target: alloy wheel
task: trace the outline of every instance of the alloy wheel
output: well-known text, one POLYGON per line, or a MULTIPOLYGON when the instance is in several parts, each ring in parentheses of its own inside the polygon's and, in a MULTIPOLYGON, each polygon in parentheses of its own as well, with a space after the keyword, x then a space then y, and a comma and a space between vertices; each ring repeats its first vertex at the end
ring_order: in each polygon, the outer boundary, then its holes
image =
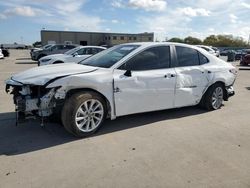
POLYGON ((77 126, 79 129, 80 130, 84 132, 90 132, 97 128, 100 124, 102 121, 104 114, 104 108, 102 104, 99 100, 94 99, 90 99, 82 103, 79 107, 76 112, 75 118, 75 122, 77 126))
POLYGON ((223 89, 221 87, 217 87, 217 89, 216 87, 212 95, 212 105, 214 109, 219 109, 221 107, 223 100, 223 89))

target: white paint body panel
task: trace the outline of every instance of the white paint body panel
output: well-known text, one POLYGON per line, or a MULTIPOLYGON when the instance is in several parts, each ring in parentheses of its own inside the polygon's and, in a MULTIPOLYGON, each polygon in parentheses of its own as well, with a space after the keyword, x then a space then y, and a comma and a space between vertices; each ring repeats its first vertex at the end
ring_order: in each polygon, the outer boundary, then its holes
POLYGON ((189 67, 179 67, 175 68, 176 74, 177 74, 176 85, 176 90, 174 106, 177 107, 185 106, 194 105, 198 104, 204 92, 204 90, 208 87, 209 83, 209 79, 207 76, 207 70, 206 72, 203 66, 191 66, 189 67))
POLYGON ((82 73, 93 71, 99 69, 95 67, 93 67, 85 66, 77 64, 72 64, 68 63, 66 64, 61 64, 51 65, 40 67, 35 67, 27 70, 23 72, 17 74, 12 77, 12 81, 13 80, 23 83, 21 84, 43 85, 50 81, 50 80, 55 78, 73 74, 77 74, 82 73))
POLYGON ((88 54, 83 55, 77 54, 76 53, 83 49, 98 49, 103 50, 107 49, 105 47, 95 46, 80 46, 70 50, 76 50, 73 53, 69 54, 67 54, 67 52, 63 54, 58 54, 48 55, 39 59, 39 64, 40 66, 52 64, 58 61, 65 63, 77 63, 91 56, 91 54, 86 55, 88 54))
POLYGON ((159 69, 161 70, 139 71, 133 71, 131 77, 124 76, 124 71, 119 70, 115 70, 114 75, 114 86, 115 90, 121 90, 119 91, 115 91, 114 95, 115 101, 116 111, 116 115, 119 116, 136 113, 157 110, 173 108, 174 106, 174 95, 176 78, 174 69, 159 69), (172 74, 175 77, 171 77, 172 74))

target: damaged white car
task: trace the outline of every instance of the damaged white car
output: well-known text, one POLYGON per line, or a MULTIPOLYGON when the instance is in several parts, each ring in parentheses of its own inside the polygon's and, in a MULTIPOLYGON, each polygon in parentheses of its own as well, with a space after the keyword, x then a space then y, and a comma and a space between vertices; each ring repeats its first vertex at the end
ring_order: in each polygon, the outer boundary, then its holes
POLYGON ((87 136, 95 132, 101 125, 106 118, 114 119, 119 116, 137 113, 196 105, 199 104, 209 110, 214 110, 218 109, 222 106, 223 100, 227 101, 230 96, 234 95, 233 85, 236 78, 236 69, 230 64, 212 55, 200 48, 193 46, 175 43, 131 43, 116 46, 101 52, 77 64, 59 64, 33 68, 13 76, 6 81, 6 91, 12 93, 16 107, 18 120, 33 117, 45 118, 55 114, 60 117, 66 130, 75 135, 82 137, 87 136))

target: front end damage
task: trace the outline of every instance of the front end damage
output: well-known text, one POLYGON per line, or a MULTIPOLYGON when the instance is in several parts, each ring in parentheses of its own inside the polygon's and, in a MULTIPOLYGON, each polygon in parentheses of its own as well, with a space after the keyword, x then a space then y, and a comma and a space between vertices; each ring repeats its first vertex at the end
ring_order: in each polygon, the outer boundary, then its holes
POLYGON ((11 83, 7 83, 6 86, 6 92, 12 94, 13 96, 13 100, 15 105, 16 117, 16 125, 19 123, 29 119, 35 119, 39 118, 41 121, 41 125, 43 126, 44 119, 52 115, 54 110, 56 107, 58 102, 55 98, 56 91, 61 87, 51 88, 46 88, 45 86, 33 85, 26 85, 16 82, 15 84, 12 79, 11 83))

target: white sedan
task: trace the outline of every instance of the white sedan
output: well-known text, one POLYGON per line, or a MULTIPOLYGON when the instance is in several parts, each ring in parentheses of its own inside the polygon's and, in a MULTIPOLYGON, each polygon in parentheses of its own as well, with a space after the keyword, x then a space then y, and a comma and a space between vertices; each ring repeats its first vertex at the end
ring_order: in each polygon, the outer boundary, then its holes
POLYGON ((106 118, 116 119, 116 117, 131 114, 196 105, 199 104, 203 107, 209 110, 216 110, 222 107, 223 100, 227 101, 229 97, 234 95, 233 85, 236 78, 236 69, 230 64, 210 54, 206 51, 198 47, 176 43, 129 43, 115 46, 99 53, 77 64, 61 64, 38 67, 16 74, 6 81, 6 91, 14 95, 14 101, 17 111, 17 117, 25 119, 30 116, 35 117, 45 118, 54 114, 61 118, 63 124, 67 131, 77 136, 82 137, 87 136, 95 132, 101 125, 106 118))
POLYGON ((63 54, 58 54, 50 55, 40 58, 38 62, 38 66, 48 65, 50 64, 69 63, 76 63, 89 57, 106 49, 105 47, 95 46, 79 46, 77 47, 72 49, 68 51, 63 54))

